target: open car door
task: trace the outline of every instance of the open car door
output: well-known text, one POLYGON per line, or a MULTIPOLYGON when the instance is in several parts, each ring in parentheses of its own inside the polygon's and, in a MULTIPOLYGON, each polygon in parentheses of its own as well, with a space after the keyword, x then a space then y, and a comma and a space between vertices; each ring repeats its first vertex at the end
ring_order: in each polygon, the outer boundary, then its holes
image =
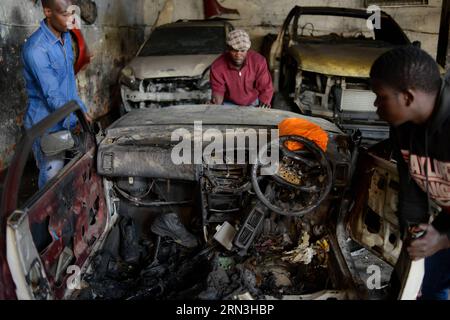
POLYGON ((399 180, 396 163, 391 160, 390 146, 387 140, 364 151, 360 154, 354 176, 353 191, 354 202, 349 207, 348 214, 345 221, 350 237, 359 244, 384 261, 394 267, 390 283, 389 297, 404 300, 415 300, 419 292, 424 273, 424 260, 411 261, 406 251, 401 249, 404 242, 401 236, 397 214, 397 210, 399 186, 399 180))
POLYGON ((1 282, 0 293, 6 298, 31 299, 61 299, 68 296, 71 290, 77 288, 80 277, 91 255, 100 244, 105 235, 109 220, 104 196, 102 180, 97 174, 95 165, 96 147, 95 137, 78 105, 72 101, 61 108, 27 131, 19 146, 8 172, 3 193, 0 216, 0 254, 1 282), (28 160, 34 161, 30 156, 33 142, 44 134, 47 130, 73 112, 78 116, 79 128, 73 134, 78 141, 73 149, 65 152, 66 158, 64 168, 39 190, 27 199, 23 199, 23 187, 30 187, 30 178, 24 171, 28 160))

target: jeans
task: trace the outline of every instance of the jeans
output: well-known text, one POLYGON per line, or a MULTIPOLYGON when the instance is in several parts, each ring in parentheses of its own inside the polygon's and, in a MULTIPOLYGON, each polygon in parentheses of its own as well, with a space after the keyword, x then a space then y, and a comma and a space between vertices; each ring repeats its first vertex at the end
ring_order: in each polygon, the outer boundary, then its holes
POLYGON ((65 157, 65 153, 63 152, 57 155, 53 156, 45 156, 41 150, 40 139, 36 139, 32 145, 32 149, 37 166, 39 170, 38 184, 39 190, 45 185, 47 181, 54 177, 64 167, 65 157))
POLYGON ((425 273, 422 285, 420 300, 448 300, 448 291, 450 287, 450 249, 445 249, 437 252, 432 256, 425 259, 425 273))

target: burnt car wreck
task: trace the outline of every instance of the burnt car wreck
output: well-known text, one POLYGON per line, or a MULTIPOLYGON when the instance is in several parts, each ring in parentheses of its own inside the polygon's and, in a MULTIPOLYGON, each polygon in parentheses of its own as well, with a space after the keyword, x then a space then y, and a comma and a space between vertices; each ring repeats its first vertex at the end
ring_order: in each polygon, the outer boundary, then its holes
POLYGON ((142 46, 136 56, 121 72, 120 80, 123 112, 128 112, 133 109, 146 108, 157 108, 182 104, 197 104, 208 103, 211 98, 211 90, 209 82, 209 68, 211 64, 225 49, 225 42, 226 34, 233 28, 231 24, 225 21, 216 21, 185 20, 159 26, 152 33, 149 38, 142 46))
MULTIPOLYGON (((1 239, 8 249, 1 252, 2 295, 23 299, 243 299, 358 299, 387 297, 384 288, 369 291, 354 259, 364 250, 381 258, 389 272, 383 281, 384 287, 400 255, 402 242, 393 208, 384 210, 395 198, 395 175, 389 158, 382 160, 369 153, 363 158, 363 166, 357 166, 358 141, 327 120, 279 110, 208 105, 182 105, 153 110, 135 110, 120 118, 96 139, 78 111, 83 130, 77 133, 79 143, 73 159, 48 185, 24 203, 17 202, 21 173, 27 157, 19 153, 6 185, 16 196, 3 198, 2 215, 7 238, 1 239), (287 117, 307 120, 323 129, 329 138, 325 150, 309 139, 296 135, 278 137, 277 125, 287 117), (286 141, 301 143, 304 148, 293 152, 285 146, 286 141), (276 152, 279 156, 278 164, 262 161, 264 152, 270 158, 276 152), (364 178, 352 184, 352 177, 357 167, 364 178), (389 183, 380 183, 390 171, 389 183), (200 157, 196 159, 196 150, 201 150, 200 157), (210 158, 204 157, 209 147, 210 158), (188 149, 176 149, 182 144, 188 149), (176 154, 186 161, 178 161, 176 154)), ((41 124, 26 137, 22 150, 29 151, 36 134, 44 132, 45 128, 78 108, 73 102, 41 124)), ((412 270, 423 268, 423 263, 415 266, 407 261, 395 274, 402 280, 412 270)), ((414 297, 418 288, 414 283, 408 292, 402 291, 403 281, 394 294, 399 297, 414 297)))
POLYGON ((372 13, 365 10, 327 7, 310 7, 296 6, 288 14, 279 33, 270 46, 270 52, 266 53, 276 86, 282 94, 290 97, 300 112, 329 119, 345 129, 352 130, 360 129, 364 137, 375 142, 388 137, 388 126, 376 116, 374 104, 375 96, 370 89, 369 77, 370 67, 378 56, 394 47, 411 44, 405 33, 393 18, 383 11, 379 11, 379 25, 370 29, 367 25, 370 21, 372 13))
POLYGON ((81 298, 108 297, 107 291, 119 295, 118 290, 107 290, 104 285, 105 276, 124 275, 131 280, 133 276, 117 269, 121 262, 138 274, 131 286, 133 295, 116 279, 110 283, 123 289, 120 298, 217 299, 271 299, 317 293, 327 297, 349 297, 347 293, 339 290, 346 284, 343 278, 330 272, 330 266, 341 260, 336 240, 327 231, 327 220, 340 206, 341 194, 348 187, 351 162, 350 140, 332 124, 320 119, 309 119, 328 129, 331 140, 326 154, 314 144, 301 137, 280 137, 281 142, 293 138, 308 146, 301 154, 292 153, 280 144, 281 161, 278 173, 270 177, 261 176, 258 164, 250 164, 249 155, 243 164, 226 163, 214 164, 173 165, 171 159, 172 148, 171 133, 179 127, 193 128, 193 122, 201 119, 203 133, 213 128, 224 133, 231 128, 242 129, 240 134, 247 134, 252 129, 273 129, 283 119, 294 114, 272 110, 266 111, 253 108, 218 108, 214 106, 180 106, 167 108, 154 112, 133 112, 124 117, 107 130, 106 136, 100 145, 97 160, 99 174, 106 177, 106 192, 112 205, 118 210, 122 220, 116 230, 116 237, 123 237, 121 243, 126 249, 117 248, 116 258, 100 256, 99 267, 111 266, 108 270, 93 272, 92 283, 79 293, 81 298))

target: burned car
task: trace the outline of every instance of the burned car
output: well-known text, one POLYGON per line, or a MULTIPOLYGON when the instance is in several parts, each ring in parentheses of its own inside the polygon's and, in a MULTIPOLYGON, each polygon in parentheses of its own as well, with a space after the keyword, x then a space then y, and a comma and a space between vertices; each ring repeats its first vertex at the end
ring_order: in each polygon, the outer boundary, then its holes
POLYGON ((359 128, 365 138, 379 141, 388 136, 388 128, 386 123, 379 120, 374 107, 375 96, 370 89, 369 74, 371 66, 377 57, 396 46, 409 45, 410 41, 398 24, 389 15, 382 11, 371 12, 355 9, 324 7, 302 7, 296 6, 290 12, 284 22, 281 30, 272 44, 268 59, 275 83, 280 92, 291 97, 301 113, 324 117, 349 130, 359 128))
POLYGON ((394 296, 401 298, 414 298, 420 285, 423 261, 412 262, 399 254, 402 243, 394 213, 395 173, 389 160, 367 154, 356 185, 358 197, 352 195, 351 183, 358 156, 357 141, 327 120, 279 110, 248 107, 205 105, 179 105, 156 110, 150 109, 134 110, 118 120, 96 139, 76 103, 70 103, 31 129, 25 137, 9 171, 2 200, 0 250, 0 298, 39 299, 198 299, 210 300, 231 299, 359 299, 384 297, 383 286, 370 287, 362 279, 367 270, 358 271, 356 257, 364 250, 389 268, 382 285, 388 283, 395 263, 405 261, 398 270, 399 285, 394 296), (75 134, 78 141, 64 169, 33 195, 21 200, 21 185, 29 186, 23 172, 33 141, 54 123, 76 110, 81 126, 75 134), (301 135, 278 136, 277 124, 288 118, 299 119, 318 126, 327 134, 328 142, 324 149, 301 135), (300 143, 304 147, 294 151, 285 146, 287 142, 300 143))
POLYGON ((231 24, 225 21, 215 20, 206 21, 201 20, 195 21, 183 21, 162 25, 154 29, 149 38, 142 46, 135 57, 121 72, 120 80, 123 112, 128 112, 133 109, 140 108, 157 108, 171 105, 191 103, 196 104, 209 102, 211 98, 211 91, 209 83, 209 68, 211 64, 226 48, 226 35, 233 28, 231 24))

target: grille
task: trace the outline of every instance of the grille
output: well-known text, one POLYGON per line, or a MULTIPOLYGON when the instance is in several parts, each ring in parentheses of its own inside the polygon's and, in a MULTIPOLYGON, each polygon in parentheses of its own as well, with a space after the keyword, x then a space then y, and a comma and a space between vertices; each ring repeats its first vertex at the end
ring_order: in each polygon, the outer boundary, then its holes
POLYGON ((143 80, 143 86, 145 92, 169 92, 173 93, 179 90, 189 91, 198 90, 198 79, 186 78, 172 79, 174 78, 162 78, 160 79, 143 80))

